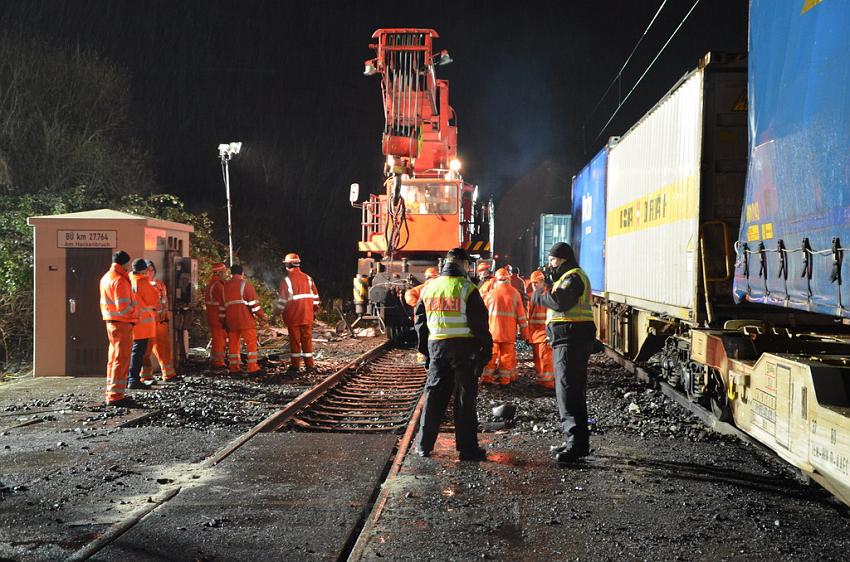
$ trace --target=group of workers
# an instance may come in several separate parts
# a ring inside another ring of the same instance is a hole
[[[211,334],[211,366],[215,368],[227,367],[230,373],[240,373],[241,344],[244,340],[247,356],[247,373],[252,374],[260,373],[256,320],[266,321],[266,316],[259,303],[255,288],[244,276],[242,267],[237,264],[230,267],[230,277],[226,278],[227,268],[223,262],[212,265],[212,276],[205,288],[204,294],[208,324]],[[288,253],[283,261],[287,273],[280,282],[276,308],[287,328],[290,347],[290,372],[299,370],[303,365],[308,369],[316,368],[313,353],[312,328],[315,313],[320,303],[317,287],[312,278],[301,270],[301,259],[296,253]]]
[[[139,258],[130,263],[131,258],[124,250],[114,253],[110,269],[100,280],[100,306],[109,341],[106,398],[107,404],[122,406],[134,406],[135,402],[126,393],[127,389],[145,389],[154,384],[152,356],[158,360],[163,381],[168,382],[178,379],[173,366],[169,330],[170,315],[167,292],[164,282],[155,278],[156,268],[153,261]]]
[[[153,261],[139,258],[130,263],[131,257],[124,251],[118,251],[113,256],[111,268],[100,280],[100,306],[109,342],[106,397],[106,404],[127,407],[138,406],[132,397],[126,395],[127,389],[147,389],[155,384],[152,356],[157,357],[163,382],[170,382],[178,378],[173,365],[169,327],[170,315],[167,290],[163,281],[155,279],[156,269]],[[254,375],[260,373],[257,332],[257,320],[266,321],[266,316],[259,302],[255,287],[244,277],[242,266],[235,264],[228,269],[224,263],[214,263],[212,267],[212,275],[204,290],[207,319],[211,335],[211,367],[226,368],[232,373],[241,372],[241,346],[243,341],[247,354],[247,373]],[[320,305],[318,291],[312,278],[301,270],[301,260],[297,254],[291,253],[284,258],[286,273],[279,287],[277,309],[288,330],[291,355],[289,371],[298,371],[304,364],[307,369],[314,369],[312,330],[315,309]]]
[[[535,270],[527,282],[510,265],[497,269],[494,276],[489,262],[483,261],[476,267],[479,291],[488,312],[488,326],[493,342],[491,359],[483,369],[480,384],[508,385],[519,379],[517,367],[516,341],[518,335],[526,342],[532,346],[537,386],[548,389],[555,389],[552,355],[552,349],[546,337],[546,308],[542,305],[531,302],[530,297],[535,290],[546,291],[543,273]],[[414,310],[419,301],[421,292],[427,283],[439,276],[438,268],[430,267],[424,271],[425,282],[405,292],[405,300]],[[419,353],[420,362],[425,355]]]
[[[591,286],[586,274],[578,265],[571,246],[557,242],[550,250],[548,261],[549,278],[539,271],[531,275],[528,293],[513,286],[511,272],[501,267],[492,278],[479,269],[480,287],[473,284],[468,275],[469,257],[462,247],[449,250],[439,277],[432,277],[419,287],[414,316],[419,352],[425,356],[428,372],[420,430],[416,440],[416,453],[425,458],[430,455],[436,441],[441,419],[450,397],[454,396],[455,444],[461,460],[485,460],[486,452],[478,445],[476,401],[479,375],[483,381],[509,384],[516,376],[515,340],[517,332],[534,346],[537,383],[548,388],[554,387],[564,442],[552,450],[557,463],[570,463],[588,455],[590,450],[586,400],[587,365],[595,344],[596,332],[591,301]],[[526,315],[526,299],[531,320]]]

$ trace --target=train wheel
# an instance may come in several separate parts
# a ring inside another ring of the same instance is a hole
[[[709,399],[711,410],[713,414],[719,421],[726,422],[731,422],[733,418],[725,386],[718,371],[711,369],[711,385]]]

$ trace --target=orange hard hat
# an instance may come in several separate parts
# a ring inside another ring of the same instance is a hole
[[[288,253],[285,257],[283,261],[285,262],[283,263],[296,263],[300,264],[300,257],[295,253]]]
[[[485,271],[490,269],[490,264],[486,262],[479,262],[476,268],[476,271],[479,272]]]
[[[223,263],[221,262],[217,262],[212,265],[212,272],[216,273],[220,272],[224,272],[227,270],[227,266]]]
[[[532,282],[536,282],[543,281],[545,278],[543,272],[539,270],[536,270],[531,273],[530,279]]]
[[[495,276],[496,280],[509,280],[511,276],[509,272],[504,268],[500,268],[496,271]]]
[[[508,264],[504,266],[504,269],[510,274],[514,273],[513,272],[513,267],[509,264]]]
[[[431,279],[435,278],[439,276],[439,272],[436,267],[429,267],[425,269],[424,274],[426,278],[427,279]]]

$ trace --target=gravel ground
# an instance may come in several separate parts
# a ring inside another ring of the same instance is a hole
[[[266,349],[261,362],[265,372],[262,376],[249,376],[209,370],[205,361],[190,362],[182,372],[181,381],[156,385],[154,390],[132,391],[133,397],[144,407],[137,409],[114,408],[102,405],[103,381],[99,379],[34,379],[25,377],[0,385],[0,560],[60,560],[100,535],[108,526],[121,520],[167,487],[188,480],[205,477],[199,463],[290,400],[382,341],[378,338],[339,338],[323,333],[327,342],[316,342],[317,368],[314,372],[286,373],[287,364],[275,349]],[[136,427],[119,427],[124,423],[135,420]]]
[[[508,388],[484,387],[479,398],[479,417],[488,430],[480,435],[488,454],[487,463],[458,462],[451,433],[442,433],[431,459],[408,456],[398,478],[386,485],[390,495],[377,525],[369,530],[363,559],[418,560],[730,560],[846,560],[850,547],[850,519],[845,508],[818,487],[802,485],[785,463],[735,438],[714,433],[658,391],[648,388],[602,354],[591,358],[588,398],[592,429],[592,456],[569,467],[557,467],[549,457],[548,448],[560,442],[553,392],[535,389],[527,349],[520,356],[523,379]],[[518,406],[515,426],[501,429],[490,409],[506,401]]]

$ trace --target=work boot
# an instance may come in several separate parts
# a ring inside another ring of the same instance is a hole
[[[486,451],[482,448],[478,447],[478,448],[467,451],[463,450],[459,452],[459,459],[462,461],[470,461],[477,462],[486,460]]]
[[[130,408],[141,408],[143,407],[130,396],[126,396],[119,400],[108,402],[107,403],[108,406]]]
[[[140,381],[132,381],[127,384],[127,389],[140,390],[146,390],[151,388],[151,383]]]
[[[431,456],[431,451],[423,448],[419,446],[418,445],[415,449],[415,452],[418,456],[426,458]]]
[[[557,448],[552,451],[555,461],[560,464],[576,462],[580,459],[589,455],[590,450],[588,445],[577,445],[567,446],[566,444]]]

